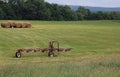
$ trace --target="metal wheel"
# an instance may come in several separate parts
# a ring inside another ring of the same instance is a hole
[[[21,56],[21,52],[16,52],[15,56],[17,57],[15,58],[20,58]]]
[[[55,56],[54,55],[54,53],[52,52],[48,52],[48,56],[51,57]]]

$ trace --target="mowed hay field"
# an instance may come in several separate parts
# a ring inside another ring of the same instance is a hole
[[[29,22],[32,24],[32,28],[0,28],[0,77],[120,77],[120,21],[26,21],[24,22]],[[68,52],[56,52],[57,57],[49,57],[48,58],[47,53],[36,52],[38,53],[23,53],[21,58],[15,58],[15,53],[17,49],[22,48],[47,48],[48,46],[48,42],[52,40],[56,40],[60,42],[60,47],[65,48],[73,48],[72,51]],[[1,20],[0,22],[6,22]]]

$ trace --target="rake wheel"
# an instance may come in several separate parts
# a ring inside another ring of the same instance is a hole
[[[21,52],[16,52],[15,54],[16,58],[20,58],[21,56]]]

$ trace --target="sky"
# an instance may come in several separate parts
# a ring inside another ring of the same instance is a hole
[[[76,5],[85,6],[89,6],[102,7],[120,7],[120,0],[45,0],[46,2],[53,3],[61,4],[66,5]]]

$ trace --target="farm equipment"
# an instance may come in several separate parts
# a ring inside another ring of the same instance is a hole
[[[55,56],[54,52],[56,51],[60,52],[65,51],[66,52],[71,50],[73,48],[59,48],[59,42],[57,41],[50,41],[49,43],[49,47],[47,48],[31,48],[23,49],[25,48],[19,49],[17,50],[15,54],[16,57],[19,58],[21,57],[22,52],[28,52],[26,53],[33,52],[44,52],[42,53],[47,52],[48,52],[48,56],[50,57]],[[57,47],[55,47],[55,45],[56,43]]]

